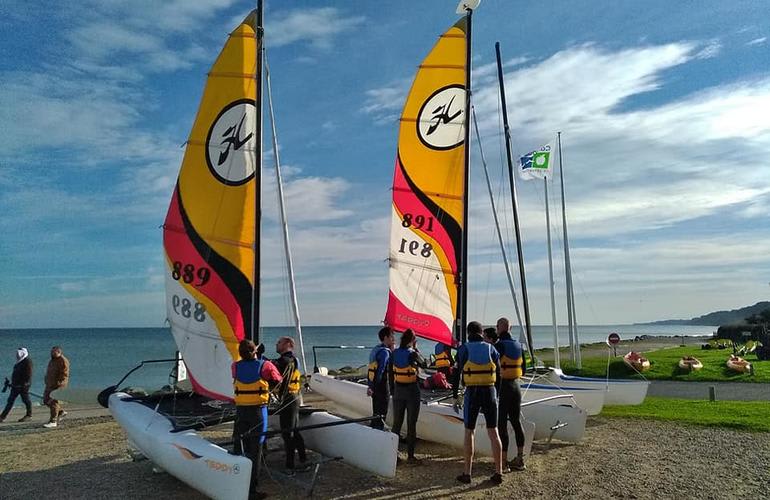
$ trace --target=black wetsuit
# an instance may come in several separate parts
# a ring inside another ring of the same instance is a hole
[[[278,392],[280,401],[278,414],[286,456],[286,468],[294,468],[295,450],[301,463],[306,461],[306,453],[304,440],[298,431],[292,431],[298,426],[299,412],[301,401],[299,393],[290,393],[288,387],[292,374],[298,367],[298,362],[292,351],[286,351],[274,363],[284,379],[279,385]]]
[[[504,379],[500,376],[497,382],[499,398],[499,407],[498,430],[500,436],[503,452],[507,453],[509,446],[508,422],[510,422],[514,431],[517,447],[522,448],[525,443],[525,438],[520,419],[520,415],[521,401],[522,397],[517,379]],[[512,340],[510,333],[504,333],[500,335],[500,341],[507,340]],[[502,357],[504,353],[502,346],[499,342],[494,345]],[[525,359],[522,353],[522,374],[526,369]]]
[[[416,426],[419,416],[421,397],[419,386],[417,379],[413,382],[409,383],[400,383],[394,380],[393,403],[393,411],[394,409],[392,431],[396,434],[400,434],[403,423],[405,412],[407,416],[407,435],[408,457],[414,457],[416,441]],[[421,367],[425,368],[427,364],[420,354],[415,350],[410,350],[409,355],[409,364],[414,367]],[[394,352],[392,357],[393,361],[391,367],[395,366],[395,362],[396,353]]]

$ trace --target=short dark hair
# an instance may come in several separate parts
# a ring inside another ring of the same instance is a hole
[[[256,356],[257,348],[253,340],[245,339],[240,342],[238,347],[239,353],[241,358],[245,360],[253,360]]]
[[[381,329],[378,333],[378,338],[379,336],[380,341],[384,341],[385,337],[392,336],[393,332],[391,328],[387,326]]]
[[[480,323],[476,321],[472,321],[468,323],[467,328],[467,332],[468,334],[472,334],[481,335],[482,331],[482,327]]]
[[[484,335],[491,340],[496,341],[498,340],[498,335],[495,327],[488,327],[483,330],[484,334]]]
[[[412,329],[406,329],[402,334],[400,342],[400,346],[401,348],[405,348],[409,346],[414,339],[415,335]]]

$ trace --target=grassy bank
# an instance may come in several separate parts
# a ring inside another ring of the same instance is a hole
[[[724,427],[759,432],[770,432],[770,421],[767,417],[770,413],[770,402],[758,401],[717,401],[713,402],[705,401],[647,397],[642,405],[634,406],[605,406],[602,412],[602,416],[617,417],[628,417],[681,422],[696,425],[715,427]]]
[[[754,367],[754,375],[737,373],[727,369],[725,362],[732,351],[727,349],[721,350],[702,350],[697,346],[667,348],[641,353],[650,360],[651,366],[650,370],[644,373],[644,377],[651,380],[713,381],[756,382],[770,382],[770,361],[758,361],[753,353],[744,358],[751,362]],[[607,369],[607,357],[598,357],[584,358],[582,370],[578,371],[570,361],[565,361],[561,364],[566,374],[605,378]],[[621,356],[627,352],[618,349],[618,356],[611,358],[609,366],[609,377],[614,378],[642,378],[634,371],[625,365]],[[692,372],[683,371],[678,366],[679,359],[686,355],[692,355],[698,358],[704,365],[701,370]]]

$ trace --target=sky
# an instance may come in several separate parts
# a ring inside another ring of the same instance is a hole
[[[569,238],[579,324],[619,324],[698,316],[712,311],[747,306],[770,297],[770,21],[762,2],[570,1],[484,0],[473,18],[473,97],[481,138],[510,255],[514,248],[493,43],[501,41],[508,109],[515,158],[550,141],[561,131]],[[86,0],[71,2],[3,2],[0,6],[0,328],[162,326],[165,319],[164,268],[161,229],[206,75],[231,30],[248,14],[254,3],[233,0],[165,1]],[[399,115],[417,66],[443,32],[456,21],[455,0],[287,2],[266,3],[265,32],[301,317],[306,325],[378,324],[387,304],[390,200]],[[499,315],[515,316],[494,229],[490,204],[474,137],[470,194],[469,317],[490,324]],[[523,247],[533,324],[551,323],[543,184],[517,182]],[[290,324],[270,153],[263,166],[265,176],[262,314],[267,325]],[[549,188],[558,323],[567,322],[558,177]]]

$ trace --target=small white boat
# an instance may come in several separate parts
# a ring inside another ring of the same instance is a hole
[[[607,379],[565,375],[561,369],[549,368],[546,373],[538,375],[534,380],[559,386],[572,393],[572,389],[565,389],[567,387],[572,388],[599,389],[604,391],[604,404],[611,405],[637,405],[642,403],[646,396],[650,382],[645,380]]]
[[[740,373],[748,373],[752,371],[751,363],[740,357],[735,355],[731,354],[729,358],[726,363],[726,366],[731,370]]]
[[[681,370],[688,371],[696,371],[702,369],[703,365],[701,361],[696,358],[692,356],[684,356],[679,360],[678,365]]]
[[[638,372],[643,372],[649,370],[651,366],[650,361],[639,353],[632,351],[623,356],[624,363],[629,367]]]

